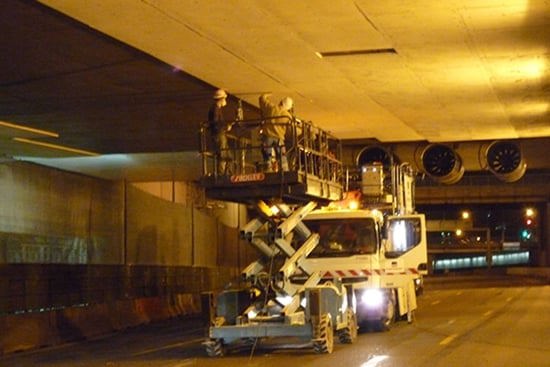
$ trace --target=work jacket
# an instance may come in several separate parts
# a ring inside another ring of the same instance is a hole
[[[263,134],[270,137],[277,138],[281,140],[285,140],[286,127],[290,122],[292,118],[291,113],[278,104],[277,105],[272,103],[267,95],[263,94],[259,99],[260,108],[262,116],[265,120],[263,127]]]

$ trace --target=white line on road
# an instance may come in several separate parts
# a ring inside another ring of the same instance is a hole
[[[182,362],[174,365],[171,367],[179,367],[188,366],[194,364],[195,360],[191,359],[187,359],[189,360],[185,360]]]
[[[379,363],[387,359],[389,357],[386,355],[375,355],[366,362],[361,365],[361,367],[374,367],[378,366]]]
[[[508,297],[506,300],[506,302],[510,302],[513,298],[514,297]]]
[[[486,312],[482,315],[484,316],[488,316],[490,315],[495,311],[492,310],[490,310]]]
[[[458,335],[459,334],[453,334],[443,339],[439,344],[442,345],[446,345],[452,342]]]
[[[193,344],[204,340],[204,338],[197,338],[183,342],[176,343],[156,348],[145,350],[144,351],[133,354],[131,355],[134,357],[156,352],[168,349],[172,349],[172,348],[184,346],[189,344]]]
[[[459,296],[463,294],[463,293],[464,292],[460,291],[455,294],[458,296]]]
[[[436,305],[440,303],[440,301],[438,300],[434,301],[430,304],[432,305]]]

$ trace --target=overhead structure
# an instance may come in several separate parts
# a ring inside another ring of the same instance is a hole
[[[459,181],[462,177],[464,173],[464,167],[462,163],[462,159],[454,149],[447,145],[443,144],[430,144],[423,149],[420,156],[420,166],[421,170],[437,182],[445,184],[453,184]]]
[[[383,163],[384,168],[388,169],[395,163],[399,163],[399,158],[394,154],[389,149],[379,145],[370,145],[365,147],[357,154],[356,161],[357,167],[361,167],[365,165],[376,163]]]
[[[483,157],[486,164],[486,168],[496,176],[499,180],[510,183],[510,182],[514,182],[522,178],[526,171],[527,165],[521,151],[519,144],[511,141],[494,141],[484,149],[482,148]]]

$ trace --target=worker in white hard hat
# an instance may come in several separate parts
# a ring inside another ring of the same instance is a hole
[[[263,154],[264,160],[267,164],[267,171],[277,171],[280,157],[281,168],[286,171],[288,170],[288,162],[286,157],[285,138],[287,127],[292,121],[293,117],[291,111],[293,107],[293,100],[289,97],[285,97],[277,104],[273,104],[270,100],[270,94],[262,94],[259,99],[260,108],[264,119],[264,123],[262,129],[262,138]]]
[[[213,139],[215,149],[214,149],[217,161],[217,175],[224,175],[230,173],[228,172],[230,157],[229,148],[226,134],[230,127],[226,122],[223,111],[224,108],[227,104],[227,94],[222,88],[215,91],[213,96],[214,102],[208,112],[208,120],[210,132]]]

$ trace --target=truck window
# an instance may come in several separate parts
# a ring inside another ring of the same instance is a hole
[[[341,219],[319,220],[306,220],[305,223],[310,230],[319,234],[320,238],[319,244],[308,257],[341,257],[365,254],[372,254],[376,252],[377,248],[377,234],[375,224],[373,220],[369,218],[360,218],[356,219]]]
[[[419,218],[402,218],[404,219],[395,218],[388,221],[387,234],[387,240],[385,246],[385,253],[386,257],[391,258],[398,257],[418,245],[421,240],[421,222]]]

